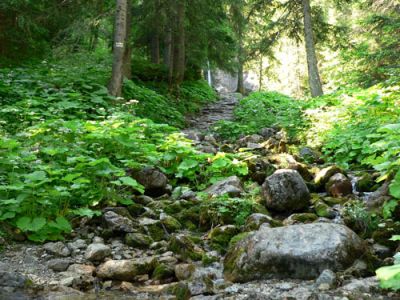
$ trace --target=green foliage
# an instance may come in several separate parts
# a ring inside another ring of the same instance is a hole
[[[388,266],[382,267],[377,270],[376,271],[377,278],[380,280],[380,284],[382,288],[397,290],[400,290],[400,253],[398,253],[394,256],[395,260],[395,264],[392,266]],[[400,236],[396,235],[398,236],[394,236],[391,240],[397,241],[400,240]]]
[[[289,137],[293,137],[303,128],[304,124],[302,109],[302,103],[291,98],[276,92],[255,92],[240,101],[234,112],[235,116],[235,122],[221,122],[216,125],[215,129],[217,133],[224,137],[229,137],[234,138],[242,134],[258,133],[263,128],[276,126],[284,129],[288,132]]]
[[[209,224],[213,226],[220,224],[224,225],[229,224],[235,224],[239,226],[244,225],[246,220],[248,216],[255,212],[259,212],[259,205],[251,199],[243,198],[231,198],[227,195],[226,195],[215,198],[207,199],[202,201],[200,205],[200,224]]]

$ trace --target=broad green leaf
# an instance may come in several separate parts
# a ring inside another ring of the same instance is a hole
[[[46,223],[46,219],[43,217],[34,217],[30,225],[30,229],[29,230],[33,232],[37,232],[38,231],[44,227]]]
[[[31,218],[26,216],[22,217],[21,217],[17,220],[16,224],[19,229],[24,232],[28,231],[30,228],[31,222]]]

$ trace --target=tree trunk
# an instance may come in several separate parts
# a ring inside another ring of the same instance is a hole
[[[321,81],[318,68],[318,63],[316,54],[314,37],[313,33],[311,13],[310,0],[302,0],[304,19],[304,35],[306,47],[307,60],[308,66],[308,71],[309,83],[312,97],[317,97],[323,95],[323,93]]]
[[[238,78],[237,88],[236,92],[240,93],[243,95],[245,94],[244,79],[244,58],[243,39],[243,35],[242,30],[240,27],[238,34],[238,41],[239,45],[238,50],[238,74],[237,72]]]
[[[114,35],[113,58],[112,75],[108,87],[109,93],[114,96],[121,96],[122,91],[123,75],[123,64],[125,49],[127,22],[127,13],[128,5],[127,0],[117,0],[116,11],[115,24]]]
[[[171,64],[171,58],[172,50],[171,52],[172,42],[172,36],[171,29],[169,28],[166,33],[164,44],[164,51],[163,55],[164,65],[168,67],[168,69],[170,68]]]
[[[185,0],[178,0],[177,11],[177,23],[175,35],[174,50],[174,76],[173,80],[176,85],[178,85],[183,82],[185,73],[185,54],[186,56],[185,47],[185,12],[186,14]]]
[[[152,63],[157,64],[161,63],[160,62],[160,45],[159,36],[157,32],[152,38],[151,43],[151,59]]]
[[[259,67],[259,91],[262,91],[263,83],[263,57],[261,54],[260,58]]]
[[[126,0],[128,1],[127,6],[127,16],[126,27],[125,48],[123,62],[123,76],[129,79],[133,78],[132,77],[132,44],[131,40],[132,26],[132,0]]]
[[[238,73],[238,77],[237,92],[242,94],[243,95],[245,94],[244,81],[244,76],[243,63],[241,62],[239,62]]]

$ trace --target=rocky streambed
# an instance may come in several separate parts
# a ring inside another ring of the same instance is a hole
[[[231,118],[238,95],[226,94],[219,103],[206,108],[202,114],[192,121],[193,127],[183,131],[203,152],[232,151],[252,152],[247,161],[250,172],[246,178],[229,177],[203,190],[208,198],[201,198],[193,191],[183,186],[171,187],[166,176],[159,170],[152,167],[131,175],[146,187],[146,196],[134,196],[134,205],[104,208],[102,217],[74,219],[74,230],[67,240],[39,245],[26,242],[18,232],[14,233],[19,242],[0,241],[0,299],[233,299],[400,299],[398,294],[380,289],[373,272],[379,266],[391,264],[398,245],[387,239],[400,230],[391,220],[384,221],[372,232],[368,232],[368,216],[360,205],[364,201],[371,210],[387,198],[387,186],[376,187],[374,183],[374,174],[365,173],[349,174],[336,166],[325,166],[317,151],[304,147],[296,157],[286,151],[290,142],[278,128],[262,128],[258,134],[242,137],[234,143],[227,143],[208,133],[207,129],[217,120]],[[220,195],[229,195],[232,199],[253,198],[255,203],[241,226],[234,222],[236,216],[217,204]]]

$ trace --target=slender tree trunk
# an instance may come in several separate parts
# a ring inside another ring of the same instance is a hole
[[[316,54],[312,23],[310,0],[302,0],[304,19],[304,33],[306,48],[307,59],[308,67],[308,71],[309,83],[312,97],[315,97],[323,95],[323,91],[320,77],[318,67],[318,63]]]
[[[185,73],[185,57],[186,53],[185,48],[185,19],[186,9],[185,0],[178,0],[177,11],[177,27],[175,40],[174,53],[174,78],[175,84],[179,85],[179,84],[183,82]]]
[[[160,62],[160,46],[159,35],[158,33],[154,33],[156,34],[152,37],[151,44],[151,59],[152,63],[157,64],[161,63]]]
[[[113,58],[112,75],[108,87],[109,93],[114,96],[121,96],[122,91],[123,75],[123,62],[124,58],[126,37],[127,21],[127,13],[128,5],[127,0],[117,0],[114,35]]]
[[[263,79],[263,58],[261,54],[260,58],[259,67],[259,91],[262,91]]]
[[[239,37],[238,59],[238,74],[237,72],[238,78],[237,88],[236,92],[240,93],[243,95],[245,94],[244,79],[244,60],[243,58],[244,54],[242,38],[242,31],[240,30],[238,35]]]
[[[172,42],[172,33],[170,28],[169,28],[166,33],[164,43],[164,50],[163,57],[164,65],[168,67],[168,69],[170,68],[171,64],[171,56],[172,50],[171,52]]]
[[[127,16],[126,27],[125,48],[123,62],[123,76],[129,79],[133,78],[132,77],[132,44],[131,40],[132,26],[132,0],[127,0]]]
[[[243,63],[241,62],[239,62],[238,73],[238,77],[237,92],[243,94],[243,95],[245,94],[244,81],[244,76]]]

